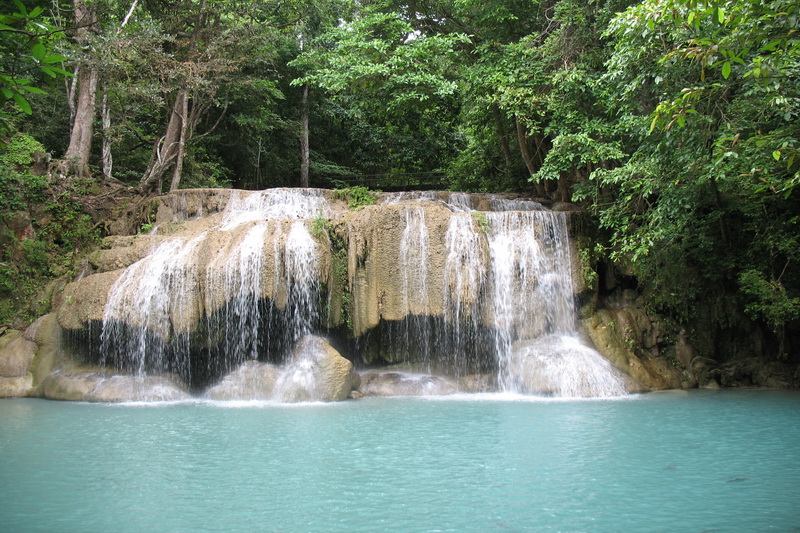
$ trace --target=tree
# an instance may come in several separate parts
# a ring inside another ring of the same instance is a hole
[[[98,81],[98,69],[90,51],[91,45],[91,34],[97,31],[98,17],[95,7],[81,0],[74,0],[74,41],[79,49],[83,49],[82,60],[77,63],[73,94],[69,95],[72,123],[69,145],[63,159],[67,162],[69,171],[81,177],[85,177],[90,173],[88,168],[92,145],[93,127],[96,111],[96,101]]]
[[[753,320],[763,320],[775,335],[777,351],[782,353],[787,324],[800,318],[800,275],[794,266],[800,258],[800,206],[797,194],[800,86],[797,73],[800,56],[797,35],[797,4],[789,1],[697,2],[689,0],[645,1],[620,14],[610,25],[608,35],[615,43],[604,82],[619,98],[620,125],[628,124],[625,145],[630,154],[619,167],[595,170],[578,194],[591,202],[602,226],[610,231],[613,258],[631,263],[653,308],[685,320],[698,314],[698,306],[713,304],[717,327],[728,327],[736,318],[721,309],[744,308]]]
[[[356,164],[370,173],[401,172],[415,171],[417,162],[412,155],[428,144],[426,133],[439,119],[447,121],[440,111],[453,107],[457,90],[454,66],[460,44],[468,42],[464,34],[424,34],[415,29],[410,20],[386,4],[365,5],[354,13],[349,21],[324,33],[289,64],[304,73],[291,83],[299,88],[308,85],[321,89],[331,98],[334,113],[351,124],[351,137],[357,132],[359,145],[354,149],[363,154],[372,145],[383,152],[371,169],[364,160]],[[438,148],[430,151],[441,162],[442,150]],[[445,153],[454,151],[456,146],[444,146]],[[450,141],[451,136],[441,135],[439,140]],[[416,139],[410,140],[412,132],[417,134]]]
[[[274,43],[283,34],[289,34],[302,20],[302,4],[285,5],[281,2],[263,2],[255,10],[252,4],[235,0],[202,0],[197,4],[187,0],[178,6],[170,5],[168,11],[157,14],[168,36],[163,55],[168,77],[159,76],[162,81],[162,90],[171,102],[165,132],[154,142],[151,160],[139,186],[144,190],[160,191],[162,181],[168,172],[172,172],[170,190],[180,186],[184,160],[190,143],[197,137],[210,134],[225,116],[228,104],[227,94],[248,75],[247,65],[267,61],[275,52]],[[217,117],[205,132],[198,134],[196,130],[204,118],[215,108]]]
[[[4,137],[14,130],[13,117],[16,112],[32,115],[32,108],[28,98],[32,95],[46,93],[42,87],[47,87],[54,80],[70,74],[57,66],[67,58],[52,51],[64,37],[60,29],[55,26],[44,15],[44,5],[37,5],[29,10],[20,0],[14,2],[16,10],[0,13],[0,137]]]

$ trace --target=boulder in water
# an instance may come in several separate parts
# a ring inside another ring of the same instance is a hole
[[[20,331],[12,330],[6,332],[0,339],[0,377],[5,377],[9,378],[25,376],[28,372],[28,368],[36,352],[37,347],[36,343],[26,339]]]
[[[27,396],[33,392],[33,375],[29,370],[32,361],[36,353],[37,345],[26,337],[18,330],[8,330],[0,339],[0,397],[18,397]]]
[[[102,371],[82,371],[74,368],[73,370],[58,370],[49,375],[42,383],[42,392],[46,398],[56,400],[99,402],[152,401],[174,401],[188,399],[190,396],[184,385],[177,380],[166,376],[147,376],[141,377],[126,375],[107,375]]]
[[[359,392],[365,396],[407,396],[440,395],[452,394],[458,392],[458,385],[453,381],[444,377],[425,374],[413,374],[390,371],[386,372],[376,371],[362,373],[361,379],[362,383]]]
[[[33,376],[30,372],[25,375],[17,377],[0,377],[0,398],[22,397],[27,396],[33,391]]]
[[[117,375],[99,380],[86,400],[95,402],[154,401],[175,401],[188,399],[190,396],[184,385],[176,379],[163,376],[145,376],[141,377],[122,375]]]
[[[272,398],[279,372],[278,368],[273,365],[256,361],[247,361],[238,368],[223,378],[221,382],[207,390],[204,396],[209,399],[216,400],[268,400]]]
[[[584,345],[576,338],[565,336],[548,336],[539,339],[519,341],[513,344],[509,367],[509,372],[519,392],[538,395],[564,397],[607,397],[624,395],[637,388],[631,379],[616,369],[596,351]]]
[[[318,336],[308,335],[300,340],[295,348],[291,361],[282,371],[276,383],[274,396],[277,400],[286,402],[325,401],[340,401],[349,397],[351,391],[360,384],[358,374],[354,371],[352,363],[344,357],[324,339]]]
[[[458,381],[459,390],[471,393],[482,393],[497,391],[497,380],[495,375],[487,374],[472,374],[461,377]]]

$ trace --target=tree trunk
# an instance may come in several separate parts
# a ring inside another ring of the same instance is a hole
[[[183,162],[185,150],[185,144],[187,135],[188,97],[184,96],[182,100],[181,119],[181,125],[178,143],[176,160],[174,166],[173,175],[170,187],[170,192],[179,189],[182,172]]]
[[[140,188],[145,192],[152,192],[161,193],[163,179],[176,162],[179,155],[179,147],[181,140],[181,135],[185,130],[183,110],[188,104],[188,96],[185,90],[180,90],[177,95],[170,114],[170,119],[164,136],[156,141],[148,168],[140,182]]]
[[[508,138],[500,109],[496,104],[492,104],[492,113],[505,162],[506,169],[510,169],[512,165],[512,157]]]
[[[515,117],[517,136],[519,147],[524,162],[529,172],[529,177],[537,172],[527,145],[527,136],[525,132],[524,127],[520,122],[518,117]],[[544,188],[541,183],[536,182],[534,185],[538,196],[545,196]]]
[[[111,122],[110,109],[108,101],[108,91],[104,89],[103,94],[101,108],[101,113],[103,134],[102,151],[102,156],[103,176],[112,177],[113,159],[111,151],[111,132],[110,134]]]
[[[95,110],[98,73],[96,69],[83,65],[78,71],[78,93],[75,111],[75,116],[70,137],[70,142],[64,157],[67,161],[69,170],[79,176],[84,177],[89,174],[88,164],[91,151]]]
[[[76,78],[77,86],[77,94],[70,136],[70,142],[64,157],[70,171],[82,177],[89,174],[88,164],[91,151],[95,111],[98,76],[97,69],[90,65],[83,64],[78,67]],[[74,8],[76,27],[75,41],[80,45],[84,45],[92,28],[97,22],[96,12],[81,0],[74,0]]]
[[[301,101],[301,120],[300,143],[301,160],[300,165],[300,187],[309,187],[309,172],[310,160],[309,137],[309,118],[308,101],[309,87],[307,83],[302,86]]]

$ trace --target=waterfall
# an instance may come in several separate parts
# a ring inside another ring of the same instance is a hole
[[[568,233],[565,216],[561,213],[534,210],[487,213],[489,246],[491,258],[491,297],[495,351],[498,363],[498,381],[503,391],[562,396],[614,396],[628,393],[622,375],[594,350],[579,342],[575,320]]]
[[[290,311],[290,316],[294,317],[295,323],[292,333],[294,342],[311,332],[313,326],[318,322],[320,315],[318,305],[315,305],[315,290],[319,277],[317,259],[317,245],[301,220],[293,223],[285,243],[285,269],[284,278],[287,282],[288,290],[288,307]]]
[[[142,376],[149,367],[162,371],[188,372],[188,346],[184,345],[178,348],[179,356],[169,362],[170,338],[175,334],[175,339],[187,341],[186,326],[198,311],[196,302],[190,296],[189,286],[198,282],[198,268],[192,258],[198,246],[206,238],[206,233],[202,233],[191,239],[175,238],[166,240],[160,244],[148,255],[127,268],[110,289],[104,310],[101,334],[101,351],[105,361],[117,367],[128,369]]]
[[[415,350],[417,358],[429,369],[431,360],[431,345],[433,341],[428,319],[430,304],[428,290],[428,269],[429,238],[424,209],[408,207],[405,211],[405,228],[402,234],[399,251],[401,266],[403,308],[407,318],[403,328],[402,338],[403,350],[409,353]]]
[[[443,334],[446,350],[450,355],[450,362],[457,376],[466,373],[466,368],[478,365],[477,343],[480,319],[482,294],[487,277],[482,242],[484,237],[476,230],[474,217],[470,214],[460,214],[451,216],[446,234],[445,245],[447,252],[444,274],[443,306],[445,323]]]
[[[100,362],[141,375],[151,372],[175,372],[189,382],[230,371],[243,362],[267,358],[275,360],[295,342],[318,326],[320,314],[317,292],[319,288],[318,245],[306,228],[305,220],[327,212],[327,200],[319,190],[277,189],[257,192],[233,191],[217,225],[193,237],[148,237],[158,242],[146,256],[125,269],[110,289],[104,309],[100,335]],[[180,207],[186,205],[185,195],[181,195],[175,203]],[[265,294],[271,297],[270,303],[264,300]]]
[[[519,339],[529,339],[551,334],[571,334],[574,330],[574,323],[567,228],[563,215],[542,211],[512,211],[487,214],[488,236],[491,259],[491,282],[490,303],[493,307],[494,344],[499,368],[498,379],[503,390],[518,390],[517,377],[512,371],[511,364],[512,344]]]
[[[222,332],[222,350],[227,356],[229,368],[246,360],[258,359],[260,327],[262,322],[262,308],[259,304],[262,291],[261,284],[264,253],[263,249],[269,225],[262,221],[251,227],[239,242],[235,244],[232,250],[220,249],[206,270],[206,310],[214,306],[210,298],[216,290],[228,297],[228,304],[212,318],[209,332]]]
[[[220,229],[226,231],[248,222],[264,220],[303,219],[311,219],[317,216],[327,216],[329,211],[328,203],[322,191],[315,189],[282,189],[278,188],[255,192],[243,191],[234,191],[225,210],[223,221]]]
[[[566,214],[548,211],[532,200],[448,192],[401,193],[387,196],[384,204],[353,212],[329,204],[325,191],[310,189],[274,189],[265,191],[232,191],[204,199],[198,190],[172,198],[172,225],[193,224],[202,229],[137,237],[152,243],[149,253],[123,270],[110,288],[103,311],[98,357],[102,363],[143,376],[150,372],[175,372],[194,387],[203,387],[240,368],[242,383],[264,375],[274,376],[276,398],[295,399],[299,390],[313,391],[319,356],[304,339],[326,334],[340,335],[338,346],[350,346],[352,360],[418,364],[416,370],[444,372],[454,377],[495,382],[501,391],[566,396],[625,394],[622,375],[596,352],[580,343],[576,322]],[[311,219],[345,220],[348,261],[344,293],[331,297],[334,260],[327,239],[317,239],[310,234]],[[364,326],[352,339],[353,323],[322,323],[324,302],[344,308],[327,316],[343,316],[350,308]]]

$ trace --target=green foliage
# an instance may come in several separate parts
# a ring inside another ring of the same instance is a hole
[[[341,322],[348,330],[352,329],[352,295],[348,275],[348,263],[347,248],[340,242],[341,246],[337,246],[333,256],[333,266],[334,286],[340,288],[341,302]]]
[[[40,271],[47,271],[49,266],[50,258],[47,244],[37,239],[26,239],[20,243],[23,259],[25,262],[25,268],[23,272],[27,274],[34,274]]]
[[[596,288],[599,278],[596,268],[598,261],[605,256],[605,250],[601,243],[589,244],[591,243],[582,242],[578,249],[579,251],[579,258],[584,285],[588,288]]]
[[[741,273],[739,277],[740,290],[747,296],[748,302],[744,310],[755,319],[763,319],[773,330],[778,331],[782,329],[784,325],[800,318],[800,297],[791,297],[780,279],[766,280],[763,273],[757,270],[751,269]]]
[[[66,274],[72,267],[75,253],[97,243],[100,231],[75,198],[90,193],[93,182],[86,180],[75,184],[76,190],[65,190],[57,194],[48,176],[31,173],[30,167],[38,154],[44,153],[44,147],[31,136],[21,133],[10,138],[0,156],[0,225],[14,218],[25,223],[29,220],[34,234],[18,238],[13,231],[7,230],[0,237],[3,243],[0,259],[0,323],[17,321],[20,325],[33,319],[37,313],[46,312],[46,305],[41,305],[42,300],[49,300],[49,296],[40,296],[44,286],[54,278]]]
[[[570,134],[566,133],[555,137],[552,142],[552,148],[548,151],[544,161],[538,172],[531,177],[531,181],[550,180],[557,181],[564,173],[568,173],[577,168],[592,168],[605,162],[624,160],[627,155],[622,151],[618,142],[609,142],[597,141],[585,133]]]
[[[337,198],[348,201],[348,207],[353,210],[360,210],[367,206],[375,204],[377,197],[375,192],[364,186],[353,186],[345,188],[339,188],[334,191]]]
[[[614,158],[619,164],[594,169],[587,181],[576,186],[576,198],[588,201],[601,227],[609,231],[611,258],[630,264],[652,308],[684,321],[696,316],[701,302],[714,302],[714,322],[724,327],[733,321],[734,292],[739,287],[747,297],[747,313],[776,331],[797,318],[793,311],[800,280],[787,266],[800,258],[797,235],[798,201],[794,192],[798,168],[793,153],[800,137],[797,118],[800,83],[792,73],[797,65],[796,4],[780,0],[764,3],[751,1],[703,3],[688,0],[644,1],[619,14],[610,24],[606,35],[614,45],[602,83],[607,93],[616,95],[617,130],[621,147],[630,156]]]
[[[43,199],[50,181],[47,177],[30,173],[25,167],[33,162],[35,153],[44,153],[44,147],[30,135],[20,133],[11,137],[6,146],[4,151],[0,152],[0,221],[15,211],[25,209],[30,203]]]
[[[44,154],[46,151],[43,145],[30,135],[23,133],[17,133],[10,138],[5,144],[4,148],[0,153],[0,164],[9,168],[13,168],[17,166],[26,166],[31,165],[34,161],[34,155],[38,153]]]
[[[329,238],[333,233],[333,226],[330,219],[326,217],[320,212],[314,218],[308,231],[317,239]]]
[[[472,216],[475,223],[484,235],[488,235],[488,221],[485,212],[473,212]]]
[[[0,13],[0,138],[14,130],[12,119],[20,112],[29,115],[33,112],[29,99],[34,95],[46,94],[42,87],[54,80],[71,74],[59,67],[67,58],[59,54],[53,53],[53,49],[63,37],[60,31],[52,26],[45,14],[46,5],[38,5],[29,10],[21,0],[15,0],[14,7],[8,7]]]
[[[11,293],[16,287],[16,274],[12,267],[8,263],[0,262],[0,293],[6,292]],[[0,321],[6,321],[2,318],[6,315],[0,314]]]
[[[305,50],[291,65],[308,73],[293,81],[293,85],[311,84],[334,94],[346,91],[364,91],[383,93],[387,98],[383,101],[388,112],[404,112],[410,104],[416,106],[429,100],[453,95],[458,88],[449,71],[458,45],[468,42],[467,36],[462,34],[420,34],[400,12],[388,10],[385,4],[379,3],[365,6],[353,20],[333,28],[318,39],[320,45]]]

